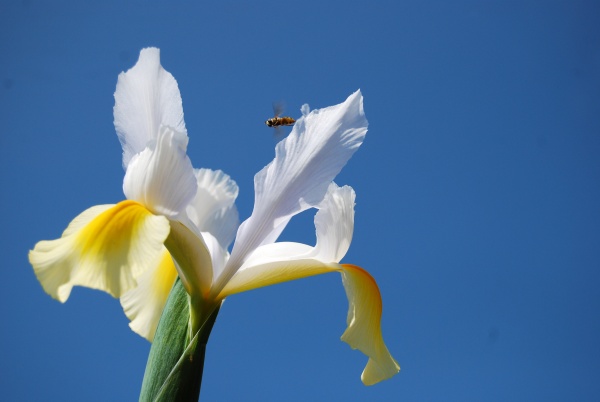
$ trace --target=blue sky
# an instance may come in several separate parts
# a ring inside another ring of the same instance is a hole
[[[403,369],[397,377],[372,387],[363,386],[359,378],[367,358],[338,340],[345,327],[347,304],[339,275],[325,275],[232,296],[224,304],[209,342],[202,393],[204,401],[260,400],[413,401],[597,400],[600,393],[599,303],[600,267],[600,9],[597,2],[565,1],[352,2],[221,2],[216,6],[187,2],[45,2],[28,0],[0,2],[0,109],[3,127],[0,142],[3,270],[0,285],[0,400],[137,400],[150,345],[130,330],[118,301],[98,291],[76,288],[64,306],[45,295],[27,261],[27,252],[39,240],[57,238],[71,219],[88,207],[123,200],[121,150],[112,122],[113,95],[118,74],[134,65],[141,47],[159,46],[163,65],[179,82],[190,141],[188,152],[195,166],[225,170],[241,187],[237,205],[243,219],[252,212],[254,174],[274,157],[275,140],[263,121],[272,115],[271,102],[284,99],[288,114],[296,117],[303,102],[315,109],[339,103],[360,87],[370,128],[366,141],[335,181],[353,186],[357,194],[355,236],[345,261],[365,267],[378,281],[384,302],[383,331],[388,347]],[[311,213],[292,220],[282,239],[314,243]]]

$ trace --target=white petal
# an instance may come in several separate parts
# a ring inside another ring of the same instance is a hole
[[[128,199],[140,202],[154,213],[173,218],[183,211],[196,194],[197,185],[192,165],[186,154],[188,138],[186,134],[175,131],[172,128],[161,126],[158,137],[155,143],[151,143],[145,150],[135,156],[128,165],[123,184],[123,191]]]
[[[222,281],[231,276],[242,263],[249,253],[262,244],[275,241],[291,217],[299,212],[318,205],[323,198],[330,183],[361,144],[367,131],[367,121],[364,114],[362,96],[358,90],[341,104],[312,112],[298,119],[290,135],[277,145],[275,159],[255,176],[255,203],[253,213],[239,228],[231,257],[226,267]]]
[[[273,284],[340,269],[337,263],[344,257],[350,245],[353,233],[355,193],[350,186],[338,187],[335,183],[331,183],[315,217],[317,244],[314,248],[304,244],[287,242],[267,244],[259,247],[252,253],[225,286],[220,296],[223,296]]]
[[[138,285],[124,294],[120,299],[120,301],[125,313],[131,321],[129,325],[132,330],[143,337],[152,342],[159,321],[171,289],[177,278],[177,272],[170,254],[164,247],[162,254],[156,261],[155,265],[138,278]]]
[[[222,246],[221,242],[210,233],[208,232],[202,232],[202,237],[211,256],[213,278],[218,278],[221,274],[229,256],[229,254],[226,249]]]
[[[38,279],[46,292],[61,302],[67,301],[73,286],[77,285],[105,291],[115,297],[119,297],[137,284],[136,280],[144,271],[152,266],[163,247],[163,243],[169,232],[169,223],[164,217],[153,215],[141,205],[132,201],[124,201],[115,205],[93,207],[79,215],[69,226],[60,239],[38,242],[28,256]]]
[[[134,155],[144,150],[149,142],[156,139],[161,125],[172,127],[175,131],[186,132],[183,116],[182,102],[177,83],[171,74],[164,70],[160,64],[160,50],[155,48],[148,48],[142,50],[135,66],[126,72],[119,75],[115,95],[114,122],[117,133],[123,149],[123,167],[127,168],[130,160]]]
[[[331,183],[327,193],[320,206],[315,218],[315,222],[317,238],[317,244],[315,248],[314,258],[322,261],[333,262],[339,262],[344,257],[348,250],[352,240],[354,225],[354,208],[355,194],[352,188],[348,186],[338,187],[335,183]]]
[[[196,195],[186,209],[188,216],[200,231],[211,233],[219,242],[223,248],[227,248],[232,241],[239,223],[237,209],[235,205],[235,200],[238,194],[238,188],[236,183],[220,170],[214,171],[207,169],[199,169],[195,171],[198,188]]]

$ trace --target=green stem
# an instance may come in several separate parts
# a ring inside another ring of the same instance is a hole
[[[201,386],[206,346],[211,331],[219,311],[218,307],[212,312],[191,339],[189,334],[190,316],[189,298],[179,278],[172,289],[158,326],[150,352],[140,395],[140,401],[148,402],[169,401],[198,401]]]

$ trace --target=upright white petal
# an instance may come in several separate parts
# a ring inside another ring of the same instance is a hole
[[[235,200],[238,194],[238,186],[229,176],[219,170],[215,171],[207,169],[197,169],[195,172],[198,188],[196,195],[186,209],[188,216],[200,231],[211,233],[219,242],[223,248],[227,248],[234,238],[239,222],[237,209],[235,205]]]
[[[353,234],[354,226],[354,216],[355,194],[354,190],[349,186],[338,187],[335,183],[331,183],[326,196],[323,200],[315,217],[315,222],[317,239],[317,243],[314,252],[314,257],[320,260],[330,262],[340,262],[349,249]]]
[[[232,276],[250,252],[260,245],[275,241],[291,217],[299,212],[318,205],[323,198],[330,183],[361,144],[367,131],[367,121],[364,114],[362,94],[358,90],[342,104],[314,111],[298,119],[290,135],[277,145],[275,159],[255,176],[255,202],[252,214],[239,228],[231,257],[225,269],[225,273],[217,286],[222,287],[228,278]]]
[[[169,127],[161,126],[156,142],[152,142],[145,150],[135,156],[128,165],[123,184],[123,191],[128,199],[138,201],[155,213],[169,217],[174,217],[183,211],[196,194],[197,185],[192,165],[186,154],[188,138],[186,134],[175,131]]]
[[[127,168],[130,160],[134,155],[144,150],[148,143],[157,137],[160,125],[169,126],[180,132],[186,132],[181,98],[177,83],[171,74],[163,69],[160,63],[160,51],[156,48],[145,48],[140,53],[139,59],[134,67],[119,76],[115,94],[114,122],[117,133],[123,149],[123,167]]]

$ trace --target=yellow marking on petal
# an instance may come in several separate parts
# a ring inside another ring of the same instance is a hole
[[[113,253],[126,254],[132,240],[143,226],[145,218],[152,215],[145,207],[134,201],[126,200],[103,212],[86,225],[77,236],[78,241],[81,245],[81,253],[90,256],[102,255],[108,252]]]
[[[169,232],[169,222],[165,217],[152,215],[142,204],[131,201],[124,201],[116,205],[92,207],[75,218],[60,239],[38,242],[35,247],[29,254],[29,259],[40,282],[48,294],[62,302],[67,300],[73,286],[78,285],[105,291],[116,298],[137,284],[136,279],[147,269],[155,265],[155,260],[163,249],[163,243]]]
[[[171,255],[166,250],[163,254],[158,268],[152,280],[152,290],[161,297],[164,297],[165,303],[178,274]]]
[[[373,277],[365,270],[355,265],[343,264],[341,271],[344,285],[349,303],[349,308],[347,322],[348,326],[341,339],[355,349],[359,349],[368,356],[369,360],[362,374],[361,379],[365,385],[371,385],[391,377],[399,372],[400,367],[390,354],[383,340],[381,332],[382,303],[379,289]]]

